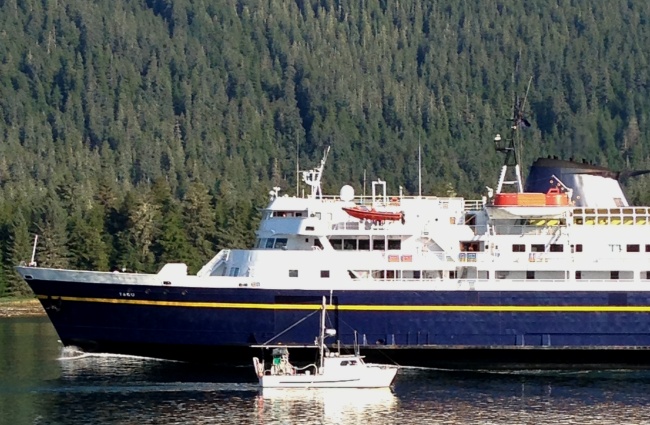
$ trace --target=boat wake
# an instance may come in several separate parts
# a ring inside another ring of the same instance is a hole
[[[68,361],[91,358],[100,359],[127,359],[147,361],[153,361],[169,363],[180,363],[179,361],[175,360],[141,356],[109,353],[94,353],[86,352],[79,348],[74,346],[67,346],[62,348],[60,356],[57,360],[62,361]]]

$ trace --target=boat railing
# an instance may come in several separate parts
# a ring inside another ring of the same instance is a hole
[[[564,228],[566,226],[562,226],[557,222],[550,221],[551,223],[535,225],[493,225],[494,233],[498,235],[552,235]]]

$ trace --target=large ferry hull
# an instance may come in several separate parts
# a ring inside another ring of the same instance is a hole
[[[196,361],[242,363],[258,352],[249,346],[268,342],[288,344],[313,344],[321,297],[328,298],[328,326],[337,329],[337,343],[348,349],[357,342],[369,361],[384,362],[392,361],[407,366],[479,368],[564,367],[641,366],[650,365],[650,298],[647,292],[561,291],[456,291],[282,290],[251,288],[197,288],[193,287],[79,283],[30,279],[29,283],[45,308],[64,345],[74,345],[84,350]],[[292,350],[292,357],[313,356],[313,350]]]

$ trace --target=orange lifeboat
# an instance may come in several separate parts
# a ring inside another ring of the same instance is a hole
[[[383,221],[393,221],[400,220],[404,217],[402,212],[384,211],[375,210],[374,208],[368,208],[364,206],[355,206],[353,207],[343,207],[342,209],[351,216],[360,219],[382,222]]]

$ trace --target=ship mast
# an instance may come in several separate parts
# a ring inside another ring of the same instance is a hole
[[[326,305],[326,299],[324,295],[322,298],[322,304],[321,309],[322,307],[320,322],[319,345],[319,370],[321,374],[324,366],[325,344],[324,340],[325,338],[325,327]]]
[[[517,192],[523,192],[523,182],[520,164],[521,147],[522,143],[519,134],[520,128],[530,127],[530,123],[524,116],[524,111],[526,104],[527,98],[532,81],[532,76],[529,80],[525,95],[522,101],[515,95],[512,123],[510,130],[510,135],[506,140],[502,139],[501,135],[497,134],[494,139],[495,148],[497,152],[503,153],[505,157],[498,182],[496,193],[501,193],[504,185],[514,185]]]
[[[302,171],[302,178],[305,183],[311,187],[311,191],[310,198],[317,199],[322,198],[322,194],[321,183],[322,174],[330,148],[329,145],[325,150],[324,155],[321,161],[319,166],[313,169],[306,171]]]

